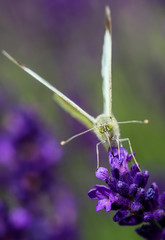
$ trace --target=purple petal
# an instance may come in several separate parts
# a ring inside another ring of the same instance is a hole
[[[104,181],[105,180],[109,178],[109,176],[108,169],[104,168],[105,167],[101,167],[97,169],[95,173],[95,176],[99,179]]]
[[[162,220],[165,215],[165,214],[164,210],[160,209],[158,209],[154,211],[153,215],[155,220],[158,221]]]
[[[142,210],[143,207],[141,203],[139,202],[132,202],[131,207],[132,212],[140,212],[138,211]]]
[[[127,183],[120,181],[118,181],[117,188],[118,193],[122,196],[127,196],[129,191],[129,185]]]
[[[142,171],[143,177],[143,182],[142,187],[144,188],[147,184],[149,176],[149,172],[147,171]]]
[[[145,239],[154,239],[152,240],[160,239],[164,239],[159,237],[161,236],[158,236],[160,232],[160,230],[156,225],[152,224],[145,224],[143,225],[139,228],[136,229],[136,232]]]
[[[88,192],[88,196],[92,199],[98,199],[98,197],[96,195],[96,189],[92,189]]]
[[[111,208],[112,203],[113,203],[117,201],[117,197],[116,197],[112,194],[110,194],[109,197],[109,199],[103,199],[99,200],[96,206],[96,211],[97,211],[101,210],[105,208],[107,213],[108,212],[112,209]]]
[[[111,210],[111,203],[109,199],[101,199],[103,200],[99,200],[96,206],[96,211],[99,211],[104,209],[105,208],[107,213],[108,212]]]
[[[145,212],[144,215],[143,220],[146,222],[151,222],[153,219],[153,214],[150,212]]]
[[[98,197],[98,199],[109,198],[109,196],[111,192],[111,190],[107,187],[103,185],[95,185],[97,192],[96,193]]]
[[[135,184],[131,184],[129,187],[129,194],[133,196],[135,196],[135,195],[137,192],[138,186]]]
[[[129,216],[125,218],[118,223],[121,225],[133,225],[131,226],[136,225],[142,222],[143,218],[142,220],[142,217],[134,215],[130,215],[132,216]]]
[[[133,156],[134,154],[135,156],[135,151],[132,156],[132,154],[128,154],[127,159],[128,163],[129,162],[132,160]]]
[[[125,218],[129,213],[129,210],[121,210],[119,211],[114,215],[113,220],[116,222],[118,222]]]
[[[162,207],[164,210],[165,206],[165,192],[164,192],[160,195],[159,199],[159,203],[161,209]]]
[[[128,208],[130,205],[130,200],[127,198],[120,196],[119,195],[117,202],[116,202],[119,207],[122,208]]]
[[[93,199],[101,199],[99,200],[104,199],[109,199],[109,198],[111,191],[109,188],[103,185],[97,185],[96,184],[95,189],[91,189],[88,193],[88,196]]]
[[[155,206],[156,205],[157,205],[159,193],[158,192],[158,187],[156,183],[154,181],[151,186],[153,189],[155,193],[153,198]]]
[[[114,192],[118,191],[116,190],[118,181],[116,178],[112,177],[112,179],[111,177],[108,183],[108,184],[110,188],[113,192]]]
[[[130,174],[133,178],[135,176],[138,171],[139,173],[139,170],[136,164],[133,164],[131,167],[130,172]]]
[[[149,176],[149,175],[148,171],[143,171],[141,172],[137,172],[134,178],[134,183],[138,185],[138,187],[145,187],[147,183]]]
[[[133,179],[130,174],[129,172],[124,172],[121,176],[120,174],[120,179],[119,180],[128,184],[129,185],[133,183]]]
[[[142,188],[138,188],[135,198],[136,201],[139,202],[143,202],[145,198],[145,190]]]
[[[111,171],[111,173],[114,178],[119,180],[120,176],[120,173],[118,168],[112,168]]]

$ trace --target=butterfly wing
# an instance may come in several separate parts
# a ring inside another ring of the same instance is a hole
[[[110,8],[106,6],[105,11],[105,30],[103,48],[102,58],[101,67],[101,73],[103,80],[103,101],[104,99],[103,111],[107,116],[111,116],[112,114],[112,75],[111,70],[112,66],[111,61],[112,63],[112,34],[111,21]]]
[[[58,94],[54,94],[54,100],[67,112],[73,117],[78,120],[82,123],[88,128],[92,128],[95,122],[95,119],[82,109],[79,106],[69,99],[68,99],[64,94],[62,98],[62,96]]]
[[[2,52],[7,58],[13,62],[22,69],[33,77],[38,81],[54,92],[54,98],[59,105],[67,112],[72,116],[78,120],[82,123],[88,128],[92,128],[95,121],[95,118],[90,115],[81,108],[71,100],[58,90],[48,82],[33,71],[20,63],[17,61],[12,57],[5,51],[3,50]]]

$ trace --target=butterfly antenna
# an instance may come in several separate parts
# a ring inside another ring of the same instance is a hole
[[[61,141],[60,143],[62,146],[69,142],[75,138],[82,135],[95,129],[97,127],[93,127],[93,128],[87,130],[75,135],[71,137],[65,141]]]
[[[122,124],[133,123],[148,124],[149,124],[149,120],[147,119],[143,120],[139,120],[141,121],[137,120],[133,120],[129,121],[118,122],[118,124]]]

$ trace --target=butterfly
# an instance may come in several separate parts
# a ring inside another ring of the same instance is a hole
[[[111,16],[110,9],[107,5],[105,8],[105,29],[103,45],[103,49],[101,65],[101,73],[103,80],[103,84],[102,88],[103,92],[103,98],[104,102],[103,107],[103,113],[96,117],[96,118],[92,116],[58,90],[47,81],[41,77],[36,73],[30,69],[23,65],[17,61],[4,50],[2,52],[7,58],[13,62],[30,75],[48,88],[53,91],[54,95],[54,100],[67,112],[73,117],[79,121],[86,126],[88,130],[81,133],[77,134],[65,141],[61,141],[61,145],[63,145],[75,138],[81,135],[90,131],[94,132],[100,141],[96,144],[97,164],[97,170],[99,167],[99,145],[104,144],[106,148],[109,147],[112,149],[112,147],[118,147],[119,155],[120,157],[120,146],[122,146],[122,142],[127,141],[129,145],[131,153],[135,162],[138,167],[138,164],[133,153],[132,147],[129,138],[120,139],[120,135],[119,124],[130,123],[141,123],[148,124],[148,120],[140,121],[135,120],[122,122],[118,122],[112,112],[112,63],[111,65],[112,59],[112,35]]]

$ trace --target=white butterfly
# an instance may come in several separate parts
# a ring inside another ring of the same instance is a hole
[[[100,141],[96,144],[97,162],[97,169],[99,166],[99,153],[98,146],[102,143],[107,147],[116,147],[120,150],[119,146],[120,146],[122,142],[127,141],[129,144],[130,150],[135,162],[138,166],[137,162],[134,156],[133,152],[129,138],[120,139],[119,124],[126,123],[143,123],[147,124],[149,120],[140,121],[132,120],[134,121],[117,122],[117,121],[112,112],[112,67],[111,63],[112,59],[112,32],[111,23],[110,8],[106,5],[105,12],[105,30],[103,48],[103,52],[101,66],[101,73],[103,80],[103,96],[104,100],[103,113],[96,118],[90,115],[62,93],[54,87],[48,82],[30,69],[18,62],[5,51],[1,52],[9,59],[29,74],[48,88],[54,92],[54,98],[57,103],[66,111],[73,117],[75,118],[85,125],[89,129],[81,133],[77,134],[70,138],[66,141],[62,141],[61,144],[62,146],[76,137],[87,132],[92,131],[95,133]],[[119,151],[119,157],[120,153]]]

